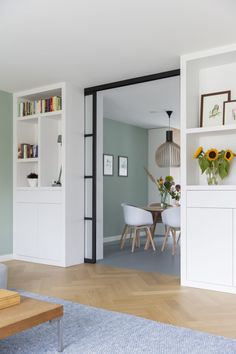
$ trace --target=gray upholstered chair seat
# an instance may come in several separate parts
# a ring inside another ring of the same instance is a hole
[[[0,263],[0,289],[4,289],[7,288],[7,267],[3,264]]]

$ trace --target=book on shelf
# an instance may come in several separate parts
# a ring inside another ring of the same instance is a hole
[[[18,159],[36,158],[38,157],[38,145],[36,144],[33,145],[25,143],[23,143],[18,145]]]
[[[35,100],[31,101],[28,100],[19,102],[18,107],[18,116],[20,117],[24,117],[30,115],[45,113],[57,111],[62,109],[62,100],[60,96],[51,96],[51,97],[44,99]]]

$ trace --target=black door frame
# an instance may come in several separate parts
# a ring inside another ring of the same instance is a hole
[[[92,176],[85,175],[85,179],[92,178],[92,217],[85,217],[85,220],[90,220],[92,223],[92,258],[85,258],[84,261],[86,263],[96,263],[97,232],[97,226],[96,228],[97,220],[97,158],[97,93],[100,91],[133,85],[152,81],[169,78],[171,77],[180,76],[180,69],[174,69],[176,70],[167,71],[159,73],[138,77],[95,86],[86,88],[84,90],[84,96],[92,95],[92,102],[93,130],[91,134],[84,134],[85,139],[92,136]]]

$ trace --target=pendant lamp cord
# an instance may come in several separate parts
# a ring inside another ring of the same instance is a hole
[[[169,131],[170,129],[170,119],[173,112],[174,111],[167,110],[166,112],[169,118]]]

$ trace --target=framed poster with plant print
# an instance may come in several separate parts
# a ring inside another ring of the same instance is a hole
[[[128,157],[122,156],[118,156],[118,176],[125,177],[129,176],[128,175]]]
[[[224,101],[230,101],[231,97],[231,92],[229,89],[228,91],[224,91],[212,93],[205,94],[201,95],[200,121],[200,126],[202,127],[206,127],[223,125],[223,111]]]
[[[114,174],[114,156],[110,154],[104,154],[103,157],[103,175],[106,176],[113,176]]]
[[[224,102],[223,118],[223,122],[225,126],[226,125],[236,124],[236,100],[231,100],[233,101],[228,101]]]

